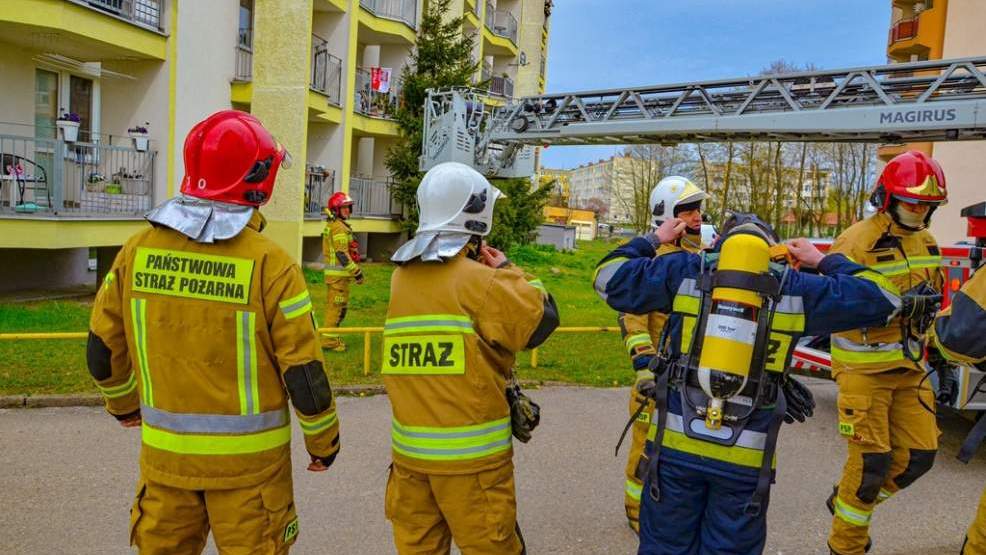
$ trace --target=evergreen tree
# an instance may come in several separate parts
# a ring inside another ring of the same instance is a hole
[[[447,18],[451,0],[429,0],[421,20],[415,49],[410,56],[410,62],[404,69],[401,76],[402,90],[399,104],[393,115],[399,127],[400,136],[387,155],[386,164],[394,179],[392,193],[397,201],[405,206],[405,229],[412,230],[417,226],[418,218],[416,191],[423,175],[419,170],[419,158],[422,152],[424,117],[424,109],[428,89],[470,86],[472,77],[478,69],[478,62],[473,62],[474,36],[463,34],[463,17]]]

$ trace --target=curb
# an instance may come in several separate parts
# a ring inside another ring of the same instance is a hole
[[[104,402],[100,394],[47,394],[43,395],[0,395],[0,409],[48,408],[88,406],[103,406]],[[370,384],[372,385],[363,385],[341,386],[332,389],[337,396],[356,397],[363,397],[387,394],[383,385]],[[578,385],[561,382],[541,381],[521,381],[522,387],[530,389],[537,389],[547,386],[576,386]]]

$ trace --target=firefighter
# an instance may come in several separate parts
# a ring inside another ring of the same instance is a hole
[[[934,395],[929,384],[920,385],[925,372],[922,365],[921,331],[912,327],[907,319],[897,318],[885,325],[865,326],[831,336],[832,370],[838,386],[839,432],[848,439],[848,456],[841,480],[826,503],[833,516],[828,543],[832,552],[841,555],[863,554],[870,546],[869,529],[874,507],[914,482],[932,467],[938,447],[938,431],[934,410]],[[938,246],[927,228],[935,208],[946,202],[946,183],[940,164],[919,151],[908,151],[887,162],[869,199],[879,212],[846,229],[835,241],[830,252],[840,253],[881,273],[896,291],[922,290],[929,293],[941,292],[944,280]]]
[[[415,237],[400,247],[391,259],[399,265],[393,274],[384,337],[383,378],[392,408],[392,462],[385,500],[385,516],[392,522],[397,553],[449,553],[452,540],[466,554],[517,554],[525,551],[516,518],[511,433],[525,438],[532,426],[526,408],[508,402],[507,391],[516,352],[540,345],[558,325],[557,307],[539,280],[527,275],[496,249],[484,244],[482,238],[491,231],[494,204],[501,193],[480,174],[464,164],[447,162],[428,170],[416,193],[421,217]]]
[[[936,317],[934,325],[929,331],[928,344],[950,362],[968,365],[982,365],[986,360],[986,343],[982,339],[986,334],[986,271],[979,270],[952,298],[951,304]],[[962,553],[966,555],[986,555],[986,491],[983,492],[975,519],[968,531]],[[986,435],[986,418],[980,418],[965,442],[958,458],[967,464]]]
[[[326,210],[327,222],[322,234],[323,250],[323,257],[325,261],[324,280],[327,287],[327,292],[324,324],[329,327],[339,327],[347,314],[350,283],[363,284],[364,278],[359,264],[360,260],[359,245],[353,238],[352,229],[346,221],[351,215],[353,201],[345,192],[335,192],[328,201]],[[321,348],[339,352],[345,351],[346,346],[339,334],[329,334],[322,337]]]
[[[152,226],[134,235],[122,247],[97,294],[91,318],[87,352],[88,368],[112,415],[124,426],[141,428],[140,476],[130,519],[130,539],[142,554],[201,553],[211,528],[219,553],[286,553],[299,531],[292,490],[288,395],[295,409],[311,459],[309,471],[325,471],[339,452],[338,420],[315,329],[311,300],[300,268],[286,252],[261,234],[266,221],[257,208],[270,199],[278,169],[290,162],[287,153],[254,116],[228,109],[214,114],[192,128],[184,144],[185,173],[179,195],[154,208],[146,217]]]
[[[629,525],[635,532],[639,531],[639,511],[642,483],[647,461],[642,456],[653,405],[640,391],[654,385],[654,374],[648,367],[655,356],[659,338],[667,316],[657,311],[643,315],[620,313],[618,319],[623,339],[636,374],[634,386],[631,390],[629,402],[629,414],[636,417],[633,429],[628,459],[625,470],[624,503]],[[675,242],[662,245],[657,251],[657,256],[682,250],[697,252],[703,248],[701,230],[703,221],[702,204],[708,195],[686,178],[678,176],[669,176],[659,181],[650,194],[649,204],[655,227],[674,216],[686,222],[685,234]],[[640,410],[642,403],[646,408]]]
[[[864,324],[881,326],[900,305],[900,298],[879,285],[883,277],[841,255],[824,256],[808,241],[796,238],[787,247],[791,256],[805,267],[817,267],[823,276],[804,274],[770,261],[771,253],[783,252],[771,227],[751,214],[728,217],[715,248],[700,255],[682,251],[654,257],[659,246],[679,239],[687,224],[676,218],[665,221],[654,234],[636,238],[607,255],[597,268],[593,286],[603,299],[616,310],[641,314],[656,311],[668,313],[669,347],[652,365],[658,382],[654,387],[655,408],[646,448],[648,466],[642,493],[639,554],[762,553],[766,537],[766,514],[773,471],[773,456],[781,421],[802,421],[812,414],[814,403],[808,390],[784,373],[792,350],[801,334],[827,333]]]

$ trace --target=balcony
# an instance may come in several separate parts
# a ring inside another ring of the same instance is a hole
[[[88,6],[100,11],[106,12],[124,20],[159,32],[163,30],[161,14],[162,9],[161,0],[92,0],[82,1],[76,0],[75,3]]]
[[[234,61],[235,65],[233,78],[234,82],[250,82],[252,79],[252,29],[239,29]]]
[[[355,111],[360,114],[377,118],[392,119],[392,114],[398,104],[400,93],[399,88],[394,81],[395,76],[391,74],[391,81],[387,92],[374,90],[371,71],[366,68],[357,68],[356,74],[355,101]]]
[[[329,102],[337,106],[341,106],[341,89],[342,63],[341,59],[329,53],[326,40],[313,34],[311,50],[312,54],[311,69],[312,67],[311,89],[328,97]]]
[[[359,177],[353,176],[350,181],[349,194],[354,201],[353,210],[353,217],[360,217],[396,219],[402,213],[399,204],[395,202],[391,193],[391,178],[381,178]]]
[[[416,21],[417,7],[416,0],[360,0],[360,6],[368,11],[377,17],[403,23],[412,29],[416,29]]]
[[[496,10],[494,5],[488,1],[486,3],[486,9],[485,26],[495,35],[510,40],[516,47],[517,43],[517,38],[518,26],[516,18],[509,12],[501,10]]]
[[[306,170],[305,204],[304,215],[305,219],[320,219],[330,197],[334,191],[335,179],[335,172],[320,165],[307,165]]]
[[[904,19],[897,22],[891,26],[889,33],[888,45],[905,40],[912,39],[918,36],[918,30],[920,18],[915,17],[910,19]]]
[[[489,84],[488,91],[492,94],[502,96],[508,98],[513,98],[514,83],[508,76],[494,76],[489,79]]]
[[[67,143],[63,140],[0,135],[0,214],[5,216],[26,215],[103,219],[112,218],[139,218],[154,205],[154,169],[156,150],[139,151],[131,146],[121,146],[131,139],[90,137],[94,142]]]

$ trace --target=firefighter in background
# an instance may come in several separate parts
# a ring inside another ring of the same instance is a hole
[[[646,458],[642,457],[654,403],[639,391],[654,384],[654,374],[649,368],[658,347],[659,337],[668,316],[657,311],[641,315],[620,313],[618,319],[623,339],[636,374],[636,379],[629,398],[629,416],[637,415],[633,428],[629,454],[625,470],[626,478],[624,490],[625,509],[629,525],[635,532],[639,531],[639,513],[641,489],[646,469]],[[654,225],[658,226],[669,218],[678,218],[686,223],[685,232],[676,242],[661,245],[656,256],[683,250],[696,253],[703,248],[701,232],[702,219],[702,203],[708,195],[686,178],[678,176],[670,176],[660,180],[651,192],[649,202]],[[642,404],[646,407],[639,411]]]
[[[501,195],[482,175],[464,164],[447,162],[428,170],[416,192],[421,216],[415,237],[400,247],[391,259],[400,266],[393,273],[384,337],[383,378],[392,408],[392,465],[386,493],[385,514],[392,523],[397,553],[449,553],[452,540],[464,554],[516,554],[525,552],[516,517],[511,433],[523,440],[534,426],[525,402],[507,394],[516,352],[540,345],[558,325],[557,307],[539,280],[525,274],[496,249],[485,245],[481,239],[491,231],[494,204]]]
[[[287,253],[260,233],[266,221],[257,209],[269,200],[279,167],[290,161],[285,151],[255,117],[230,109],[212,115],[192,128],[184,144],[185,173],[179,195],[147,213],[151,227],[131,237],[120,250],[95,299],[86,356],[89,370],[106,401],[106,409],[124,426],[142,428],[141,473],[131,514],[130,539],[142,554],[202,552],[211,528],[219,553],[286,553],[298,534],[298,522],[293,501],[288,396],[295,408],[311,460],[308,470],[321,472],[331,465],[339,450],[338,420],[314,325],[311,300],[300,268]]]
[[[327,291],[324,326],[329,327],[340,327],[347,313],[351,281],[362,284],[364,280],[362,272],[358,264],[360,262],[359,245],[353,238],[352,229],[346,221],[351,215],[353,201],[345,192],[336,192],[329,199],[326,210],[327,222],[322,234],[323,256],[325,265],[324,276]],[[323,349],[335,351],[345,351],[346,346],[339,334],[328,334],[323,336],[321,345]]]
[[[920,330],[910,329],[908,320],[899,317],[883,326],[859,326],[854,330],[831,336],[832,373],[838,385],[839,432],[848,439],[848,456],[842,477],[826,504],[834,515],[828,545],[838,555],[864,554],[871,542],[868,533],[874,507],[914,482],[932,467],[938,447],[939,432],[934,412],[935,397],[929,383],[921,386],[923,374]],[[935,208],[947,202],[945,177],[939,164],[922,152],[909,151],[890,160],[881,174],[869,200],[879,211],[845,230],[833,243],[831,253],[840,253],[881,273],[898,292],[912,291],[941,292],[944,278],[938,246],[927,228]]]
[[[861,322],[880,326],[900,307],[900,298],[880,286],[883,277],[841,255],[824,256],[804,238],[791,241],[787,247],[789,255],[806,267],[817,267],[822,276],[801,273],[769,262],[777,238],[770,226],[752,215],[733,215],[723,224],[722,234],[713,250],[697,254],[682,251],[655,257],[659,245],[679,240],[687,224],[676,218],[665,221],[654,234],[637,238],[611,252],[598,265],[593,283],[597,292],[613,309],[640,314],[657,311],[668,313],[669,347],[654,364],[657,380],[653,389],[656,407],[647,441],[648,467],[641,499],[639,554],[682,555],[700,553],[762,553],[766,539],[766,515],[773,472],[773,457],[781,421],[805,420],[815,407],[809,391],[784,372],[799,337],[852,328]],[[728,366],[736,374],[709,370]],[[744,398],[722,404],[737,393]]]
[[[986,333],[986,272],[980,269],[960,290],[953,295],[951,304],[936,317],[934,325],[929,331],[928,346],[942,355],[946,360],[958,364],[981,366],[986,360],[986,341],[982,341]],[[968,531],[962,555],[986,555],[986,491],[983,492],[975,519]],[[965,442],[959,455],[961,461],[968,463],[986,434],[986,418],[980,418]]]

